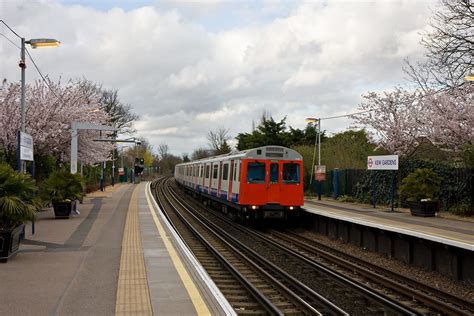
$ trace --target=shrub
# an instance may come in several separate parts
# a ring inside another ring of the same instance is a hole
[[[338,201],[343,202],[351,203],[355,202],[355,199],[353,197],[346,195],[342,195],[337,198]]]
[[[409,201],[419,201],[423,199],[432,200],[440,190],[442,178],[435,173],[432,169],[424,168],[417,169],[402,180],[402,184],[399,191],[402,197],[407,199]]]
[[[37,189],[33,179],[28,174],[18,174],[8,165],[4,164],[0,164],[0,230],[13,228],[33,218],[35,210],[39,208],[38,200],[35,197],[35,193]]]
[[[461,203],[451,207],[449,210],[452,214],[460,216],[468,217],[469,216],[474,216],[474,206],[466,203]]]
[[[47,180],[43,184],[42,193],[41,195],[44,200],[54,202],[52,203],[67,201],[71,201],[83,198],[84,190],[84,186],[82,178],[79,174],[71,174],[70,172],[63,170],[53,172]]]

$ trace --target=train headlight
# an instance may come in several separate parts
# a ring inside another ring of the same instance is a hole
[[[295,207],[291,206],[290,205],[289,210],[294,210],[294,208]]]
[[[253,205],[251,206],[252,210],[256,210],[258,207],[259,206]]]

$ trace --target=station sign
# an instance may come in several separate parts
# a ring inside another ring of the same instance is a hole
[[[398,155],[382,155],[380,156],[368,156],[367,163],[367,169],[370,170],[398,170],[399,168],[399,159]]]
[[[33,161],[34,159],[33,143],[33,139],[31,135],[21,132],[20,133],[20,160]]]
[[[325,181],[326,179],[326,166],[324,165],[316,165],[315,168],[315,180],[318,181]]]

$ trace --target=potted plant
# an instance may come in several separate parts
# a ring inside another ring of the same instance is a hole
[[[406,198],[412,215],[417,216],[435,216],[438,206],[438,201],[432,200],[439,192],[442,178],[435,173],[432,169],[424,168],[420,168],[409,174],[407,177],[402,180],[402,184],[400,188],[400,193],[402,197]]]
[[[51,201],[54,211],[56,217],[61,218],[69,218],[71,211],[75,210],[76,204],[76,200],[82,199],[84,192],[84,187],[82,177],[78,174],[72,174],[64,170],[62,170],[53,172],[47,180],[43,184],[43,189],[42,196],[44,200]]]
[[[32,219],[36,210],[39,206],[38,199],[34,196],[37,189],[33,180],[28,174],[18,174],[8,165],[4,164],[0,164],[0,262],[5,262],[19,251],[20,238],[20,234],[24,229],[24,222]]]

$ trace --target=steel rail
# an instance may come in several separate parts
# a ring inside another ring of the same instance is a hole
[[[441,312],[451,314],[468,315],[474,311],[474,304],[471,302],[427,285],[376,265],[351,255],[329,247],[317,241],[297,234],[290,231],[280,232],[272,230],[270,234],[294,244],[301,248],[313,253],[335,264],[354,271],[373,281],[395,290],[403,294],[414,298]],[[439,300],[446,300],[453,304],[448,304]],[[317,249],[316,247],[324,248],[325,250]],[[467,312],[462,309],[468,309],[471,312]],[[337,255],[333,254],[327,251],[335,252]],[[340,258],[345,257],[346,259]]]
[[[282,250],[288,252],[317,269],[322,270],[326,273],[330,275],[344,283],[368,295],[374,299],[380,302],[386,306],[390,306],[392,309],[396,310],[405,314],[416,314],[416,311],[403,305],[396,303],[391,299],[380,294],[355,281],[349,279],[340,273],[333,270],[325,267],[291,250],[283,246],[268,238],[262,234],[243,226],[238,226],[237,229],[243,231],[247,234],[252,234],[257,237],[263,240],[272,244]],[[228,218],[219,213],[218,213],[211,209],[207,208],[207,210],[212,212],[216,215],[227,222],[232,223],[232,221]]]
[[[266,278],[266,279],[271,281],[273,286],[275,286],[288,297],[290,297],[293,301],[298,303],[305,313],[321,315],[321,313],[286,286],[276,279],[251,259],[241,252],[241,251],[231,244],[222,235],[229,235],[219,227],[210,222],[204,218],[201,217],[199,213],[196,214],[191,206],[180,198],[174,191],[170,190],[170,194],[172,194],[176,201],[182,207],[188,210],[190,216],[217,238],[221,242],[224,244],[235,253],[239,255],[247,264],[251,266]],[[348,315],[339,309],[340,313],[344,315]],[[305,291],[313,291],[310,289],[305,287]],[[337,309],[332,309],[333,312],[339,308],[333,306]],[[267,264],[271,264],[270,262],[266,262]]]
[[[212,254],[234,277],[251,295],[251,296],[255,298],[268,314],[273,315],[283,315],[283,313],[262,293],[249,281],[213,246],[205,239],[203,235],[196,230],[193,226],[178,210],[171,201],[164,191],[162,191],[163,197],[167,200],[168,205],[173,209],[175,213],[183,223],[192,233]],[[167,213],[161,199],[157,198],[157,202],[162,210]],[[165,181],[156,189],[163,190],[166,179]],[[167,218],[170,219],[169,215],[166,214]],[[176,226],[172,226],[176,229]]]
[[[323,305],[333,314],[349,315],[349,314],[330,301],[286,272],[247,246],[223,229],[217,225],[204,218],[201,213],[191,214],[200,221],[202,220],[208,222],[203,225],[208,225],[212,226],[212,230],[218,231],[218,237],[225,236],[227,240],[231,241],[246,252],[254,260],[258,261],[261,264],[255,266],[264,273],[268,275],[268,277],[274,279],[268,272],[262,270],[260,266],[267,266],[272,271],[284,279],[293,287],[299,289],[299,292],[303,293],[313,301]],[[277,280],[273,282],[278,282],[284,291],[286,291],[296,299],[307,306],[311,306],[305,300]],[[178,200],[178,202],[183,204],[183,206],[189,209],[194,208],[177,194],[174,190],[170,189]],[[229,224],[234,225],[236,224],[228,220]]]

